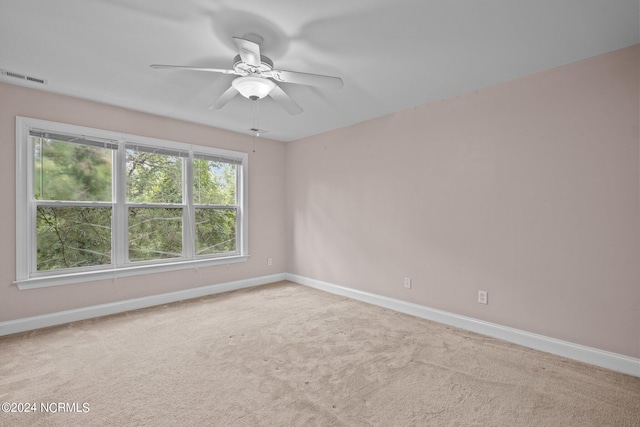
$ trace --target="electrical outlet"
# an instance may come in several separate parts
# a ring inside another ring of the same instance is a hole
[[[488,292],[486,291],[478,291],[478,303],[483,304],[488,304]]]
[[[267,261],[267,265],[270,266],[272,265],[272,258],[268,258]]]
[[[408,289],[410,289],[412,286],[412,281],[410,277],[405,277],[404,280],[404,287]]]

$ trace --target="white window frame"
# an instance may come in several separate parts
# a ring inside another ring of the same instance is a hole
[[[21,290],[153,273],[243,262],[248,261],[248,153],[240,152],[116,132],[17,116],[16,121],[16,278],[15,283]],[[90,139],[104,139],[118,144],[114,163],[113,184],[115,191],[112,203],[99,202],[100,205],[112,205],[112,264],[105,266],[84,267],[59,271],[35,271],[36,243],[35,223],[36,219],[36,203],[34,194],[33,175],[34,168],[33,150],[30,134],[31,128],[56,133],[82,135]],[[126,197],[125,146],[131,144],[183,152],[187,152],[184,182],[183,227],[188,227],[183,234],[183,257],[179,258],[145,261],[127,262],[127,256]],[[196,256],[193,251],[195,237],[193,231],[195,212],[192,190],[193,186],[192,162],[195,154],[206,155],[221,158],[232,159],[238,163],[237,184],[237,211],[236,250],[235,254]]]

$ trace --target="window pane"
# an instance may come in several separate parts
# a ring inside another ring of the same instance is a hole
[[[196,254],[201,255],[231,253],[236,251],[236,209],[196,209]]]
[[[134,150],[127,148],[126,153],[127,189],[127,201],[142,203],[182,203],[182,181],[183,159],[178,156],[160,154]]]
[[[111,220],[112,212],[111,208],[77,207],[45,207],[39,206],[37,210],[37,271],[90,266],[111,264]]]
[[[194,204],[201,204],[236,205],[236,181],[237,165],[229,163],[196,158],[193,162],[194,186]]]
[[[39,200],[94,201],[112,201],[112,149],[79,144],[37,137],[33,137],[34,161],[34,190],[35,198]]]
[[[182,208],[129,208],[128,216],[129,220],[128,234],[129,238],[129,261],[135,261],[182,257]]]

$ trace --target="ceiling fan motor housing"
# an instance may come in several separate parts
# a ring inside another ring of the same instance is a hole
[[[234,63],[233,67],[235,71],[239,74],[244,75],[254,75],[261,76],[262,73],[268,72],[273,70],[273,61],[269,58],[260,54],[261,65],[257,66],[251,65],[246,63],[242,61],[240,55],[236,55],[234,59]]]

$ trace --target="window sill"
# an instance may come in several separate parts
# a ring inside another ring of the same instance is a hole
[[[183,261],[159,264],[132,266],[102,270],[56,275],[18,280],[14,282],[20,290],[26,290],[77,283],[110,279],[146,274],[159,273],[187,269],[194,269],[211,266],[245,262],[249,259],[249,255],[236,255],[228,257]]]

